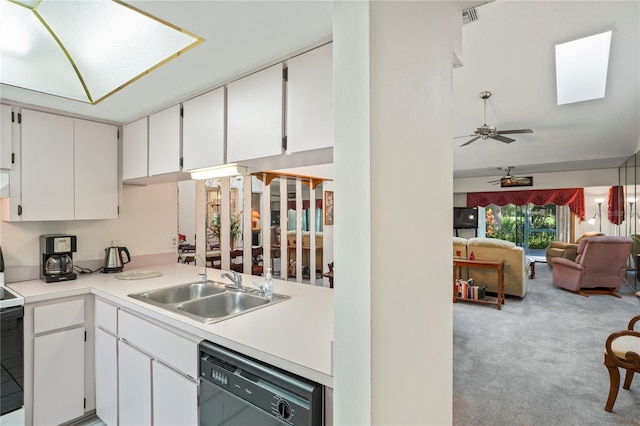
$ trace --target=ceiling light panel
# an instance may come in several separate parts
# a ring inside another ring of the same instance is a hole
[[[201,38],[148,15],[121,2],[105,0],[75,1],[41,0],[33,10],[13,2],[2,1],[2,12],[8,10],[8,15],[0,14],[0,27],[18,15],[21,29],[36,41],[32,43],[36,47],[21,55],[3,48],[1,77],[3,83],[92,103],[96,103],[201,42]],[[25,69],[30,71],[25,78]]]
[[[605,96],[607,74],[612,31],[603,33],[556,45],[557,104],[559,105],[601,98]]]

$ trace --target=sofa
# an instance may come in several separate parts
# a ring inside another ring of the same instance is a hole
[[[528,275],[529,265],[523,249],[508,241],[498,239],[477,237],[468,239],[453,236],[453,254],[455,258],[460,251],[460,257],[469,257],[473,253],[476,260],[504,260],[504,282],[505,294],[522,298],[526,295],[528,286]],[[476,285],[487,286],[487,291],[497,293],[496,270],[475,268],[463,268],[462,279],[473,278]]]
[[[578,243],[585,237],[602,236],[606,234],[595,231],[590,231],[584,233],[577,239],[575,243],[571,243],[558,241],[552,241],[546,250],[546,258],[548,266],[552,268],[553,264],[552,259],[556,257],[566,259],[571,261],[575,261],[577,254]]]

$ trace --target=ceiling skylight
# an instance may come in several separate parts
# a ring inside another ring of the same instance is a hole
[[[603,33],[556,45],[557,104],[559,105],[595,99],[603,98],[605,93],[612,31]]]
[[[118,0],[87,0],[75,1],[53,0],[0,0],[0,82],[5,84],[76,100],[95,104],[203,41],[201,38],[136,9]]]

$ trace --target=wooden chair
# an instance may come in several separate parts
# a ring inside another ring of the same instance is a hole
[[[626,330],[616,332],[611,334],[606,340],[605,349],[604,364],[609,372],[610,382],[610,388],[608,398],[604,409],[608,412],[612,411],[618,393],[620,382],[619,367],[626,370],[625,378],[623,388],[629,390],[635,372],[640,373],[640,331],[634,331],[634,326],[640,319],[640,314],[631,319]]]
[[[263,271],[263,246],[257,247],[252,247],[252,275],[262,275]]]
[[[233,260],[237,258],[243,259],[242,258],[243,254],[243,250],[241,249],[236,249],[231,251],[230,255],[231,259],[230,269],[236,272],[243,273],[243,265],[242,261],[238,263],[234,263]]]
[[[325,273],[323,273],[323,277],[325,277],[329,278],[330,288],[333,288],[333,272],[334,262],[329,262],[331,263],[328,263],[329,272]]]

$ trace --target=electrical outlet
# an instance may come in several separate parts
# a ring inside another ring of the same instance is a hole
[[[170,247],[175,248],[176,248],[178,244],[177,243],[177,237],[170,237]]]

